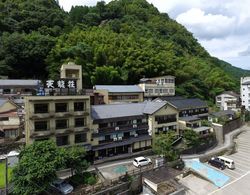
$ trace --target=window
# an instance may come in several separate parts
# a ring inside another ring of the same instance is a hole
[[[168,93],[168,89],[163,89],[163,93]]]
[[[3,94],[10,94],[11,93],[11,89],[3,89]]]
[[[174,89],[169,89],[169,93],[174,93]]]
[[[2,117],[1,116],[0,121],[9,121],[9,117]]]
[[[159,89],[155,89],[155,93],[159,93]]]
[[[84,102],[74,102],[74,111],[84,111]]]
[[[48,130],[48,121],[35,121],[34,124],[34,131],[44,131]]]
[[[86,133],[82,133],[78,134],[75,134],[75,143],[77,143],[86,142],[87,141],[87,137]]]
[[[68,145],[68,136],[66,135],[67,136],[62,136],[56,137],[56,142],[57,146],[61,146]]]
[[[18,131],[16,130],[6,130],[4,131],[5,135],[5,138],[13,138],[17,137],[18,133]]]
[[[99,126],[99,128],[103,128],[108,127],[108,123],[100,123]]]
[[[46,103],[42,103],[44,104],[34,104],[34,112],[35,114],[42,113],[48,113],[48,104]]]
[[[155,117],[155,121],[159,124],[172,122],[176,122],[176,115],[175,114],[173,115],[165,115],[157,116]]]
[[[75,127],[81,127],[85,126],[85,118],[75,118]]]
[[[68,128],[68,120],[66,119],[59,119],[61,120],[56,120],[56,129],[63,129]]]
[[[55,111],[58,112],[67,112],[68,110],[68,108],[67,103],[56,103],[55,106]]]

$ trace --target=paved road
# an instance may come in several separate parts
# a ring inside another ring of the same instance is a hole
[[[248,127],[245,132],[242,133],[235,139],[237,152],[228,156],[228,158],[233,159],[235,163],[236,168],[234,170],[226,169],[222,171],[224,174],[228,175],[231,179],[231,181],[223,187],[212,192],[209,194],[218,195],[224,194],[231,195],[249,195],[250,193],[250,187],[249,183],[250,179],[250,141],[249,143],[250,137],[250,127]]]

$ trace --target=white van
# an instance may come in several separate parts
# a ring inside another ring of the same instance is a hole
[[[230,169],[235,169],[235,164],[233,160],[227,158],[222,156],[218,156],[217,158],[221,161]]]

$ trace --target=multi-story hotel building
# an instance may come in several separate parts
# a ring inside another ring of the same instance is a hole
[[[134,103],[143,102],[143,91],[139,86],[135,85],[98,85],[94,86],[94,91],[104,96],[104,102],[105,104],[120,103]]]
[[[28,80],[4,79],[0,80],[0,96],[3,97],[13,97],[18,96],[16,97],[23,96],[35,95],[41,84],[41,81],[39,80]]]
[[[217,96],[216,97],[216,106],[220,108],[220,110],[236,110],[241,107],[240,106],[239,95],[231,91],[226,91],[221,94]]]
[[[250,77],[241,77],[241,87],[240,91],[241,95],[240,93],[241,101],[241,105],[244,106],[246,110],[250,111]]]
[[[80,145],[84,146],[87,151],[91,149],[91,136],[90,127],[91,123],[90,116],[90,100],[89,96],[79,96],[33,96],[25,97],[25,132],[26,144],[30,144],[35,141],[51,139],[55,140],[56,144],[59,146]]]
[[[142,102],[144,103],[139,103],[100,105],[92,106],[93,132],[93,144],[92,148],[95,154],[95,158],[98,159],[125,154],[130,154],[151,148],[152,144],[152,139],[155,134],[162,132],[166,132],[169,130],[174,130],[178,135],[178,111],[166,102],[157,103],[159,102]]]
[[[145,99],[153,99],[157,97],[164,96],[174,96],[175,94],[175,77],[173,76],[162,76],[160,77],[148,78],[144,78],[140,79],[140,83],[139,85],[142,89],[144,91],[144,95]]]

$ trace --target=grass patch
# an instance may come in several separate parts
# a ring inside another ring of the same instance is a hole
[[[0,188],[4,188],[5,186],[5,161],[1,162],[0,163]],[[12,180],[11,179],[12,168],[8,167],[8,181]]]

